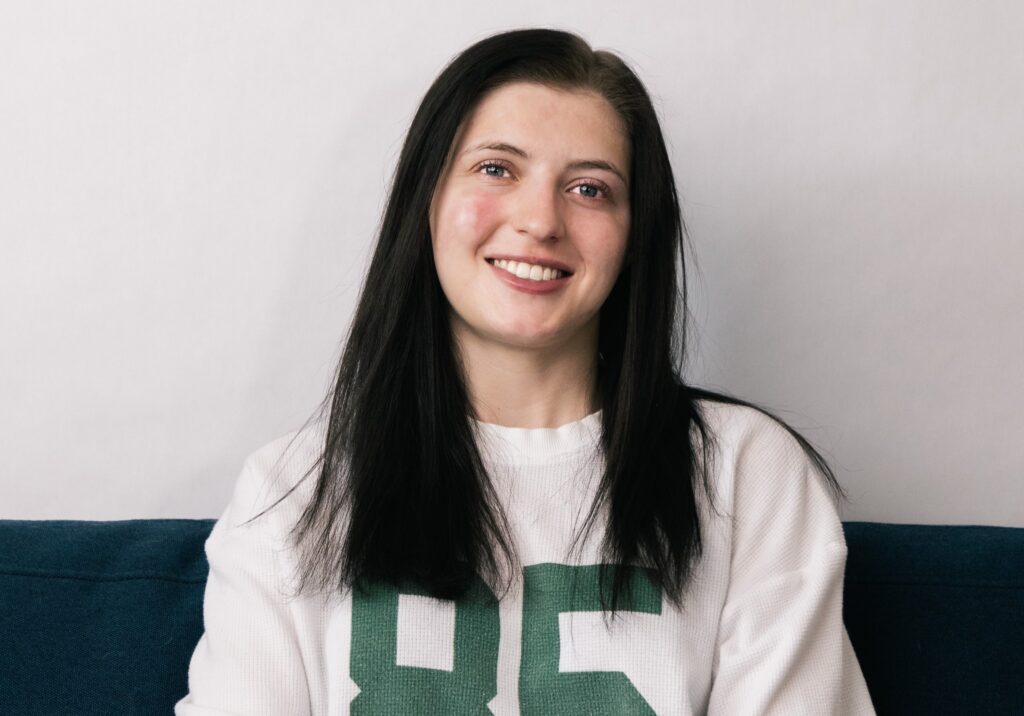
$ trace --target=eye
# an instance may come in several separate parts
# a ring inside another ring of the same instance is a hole
[[[595,180],[587,180],[572,187],[573,190],[581,188],[586,189],[586,193],[580,195],[591,199],[600,200],[606,200],[610,198],[610,190],[608,186]]]
[[[506,172],[510,171],[510,167],[503,163],[496,160],[489,160],[477,166],[476,171],[479,172],[482,170],[492,169],[499,170],[495,172],[486,171],[484,175],[495,178],[506,178],[501,172]]]

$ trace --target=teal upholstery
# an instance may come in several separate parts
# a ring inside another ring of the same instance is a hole
[[[170,714],[173,704],[186,693],[188,660],[202,632],[202,599],[208,569],[203,546],[214,520],[44,521],[0,520],[0,715]],[[848,547],[843,617],[879,714],[1024,714],[1024,528],[907,525],[844,522]]]
[[[844,526],[848,549],[844,591],[844,621],[879,714],[1024,714],[1024,528],[981,526],[919,525],[848,522]]]

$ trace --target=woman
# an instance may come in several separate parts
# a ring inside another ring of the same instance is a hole
[[[842,620],[841,603],[846,544],[830,490],[842,492],[821,456],[782,422],[740,400],[686,386],[680,377],[685,333],[683,231],[672,173],[656,114],[638,77],[614,54],[594,51],[575,34],[526,29],[490,37],[465,50],[447,66],[425,95],[403,146],[376,248],[323,419],[250,455],[229,505],[206,543],[210,569],[204,604],[205,629],[189,668],[189,694],[176,706],[176,714],[245,713],[515,714],[874,713]]]

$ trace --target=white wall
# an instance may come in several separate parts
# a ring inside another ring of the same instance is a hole
[[[1024,247],[1024,43],[1024,7],[1012,2],[663,2],[362,4],[254,1],[141,4],[126,1],[6,3],[0,11],[0,454],[0,518],[123,519],[149,517],[218,517],[246,454],[305,421],[325,391],[351,315],[392,168],[417,102],[446,61],[468,44],[496,31],[535,24],[570,29],[631,61],[656,97],[672,152],[693,247],[692,309],[700,342],[690,378],[777,408],[828,455],[852,498],[843,519],[1024,526]]]

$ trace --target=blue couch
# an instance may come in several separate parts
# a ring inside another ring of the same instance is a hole
[[[173,704],[187,692],[187,663],[202,632],[202,600],[208,569],[203,546],[214,520],[44,521],[0,520],[0,713],[4,715],[170,714]],[[843,617],[879,714],[1024,714],[1024,528],[976,526],[934,526],[848,522],[844,524],[848,550]]]

